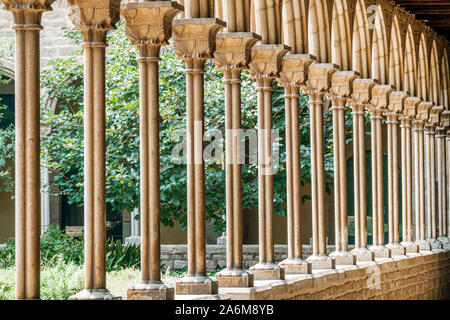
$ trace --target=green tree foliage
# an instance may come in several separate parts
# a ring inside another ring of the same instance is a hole
[[[115,31],[110,32],[108,39],[109,46],[106,61],[106,135],[107,205],[110,210],[116,212],[130,211],[139,206],[139,78],[136,48],[130,45],[125,35],[125,26],[121,23]],[[83,206],[83,76],[84,66],[81,50],[75,52],[70,58],[51,60],[49,69],[43,73],[41,84],[56,107],[42,110],[41,123],[48,128],[49,133],[42,137],[43,158],[53,175],[53,186],[57,188],[59,193],[66,195],[70,203]],[[172,227],[177,220],[185,228],[187,223],[186,178],[186,166],[173,160],[172,151],[181,142],[178,133],[186,128],[186,105],[184,63],[176,58],[172,45],[162,48],[160,68],[160,139],[161,161],[161,222]],[[205,84],[205,129],[210,130],[220,130],[224,137],[224,87],[222,73],[211,60],[206,63]],[[279,130],[280,166],[274,181],[274,211],[280,215],[285,215],[286,181],[284,140],[285,136],[284,90],[274,82],[273,105],[273,128]],[[225,173],[221,163],[206,163],[206,198],[207,218],[214,222],[217,230],[224,230],[225,198]],[[310,145],[308,101],[303,92],[300,101],[300,117],[302,186],[310,183]],[[247,129],[256,129],[257,119],[257,102],[255,84],[244,70],[242,78],[242,128]],[[242,167],[243,179],[243,210],[257,208],[257,168],[255,164],[247,164]],[[331,193],[333,168],[331,111],[324,111],[326,191]],[[77,44],[81,43],[79,33],[67,30],[65,35]],[[351,128],[351,116],[347,113],[347,127]],[[303,202],[311,197],[307,194],[303,194]],[[348,141],[352,135],[348,130]]]

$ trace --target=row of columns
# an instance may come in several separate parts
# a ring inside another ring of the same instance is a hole
[[[84,109],[85,115],[85,268],[86,288],[70,299],[119,299],[106,289],[105,120],[105,53],[107,32],[113,28],[122,13],[126,21],[128,38],[139,50],[140,94],[141,231],[142,235],[141,254],[142,280],[128,289],[128,299],[174,299],[174,290],[160,281],[159,193],[159,103],[158,80],[160,47],[167,44],[173,30],[176,54],[186,65],[188,217],[188,274],[176,283],[176,294],[218,294],[218,284],[224,287],[252,287],[255,280],[284,279],[285,273],[310,273],[313,269],[334,269],[336,264],[348,264],[438,247],[447,242],[450,229],[446,200],[450,191],[450,179],[443,179],[450,170],[450,142],[448,113],[440,120],[441,108],[398,91],[391,86],[379,85],[372,79],[357,79],[358,74],[351,71],[339,71],[339,66],[327,63],[312,63],[316,58],[310,55],[288,53],[290,48],[286,45],[258,43],[259,35],[236,29],[218,33],[227,24],[208,13],[208,8],[188,1],[184,19],[172,20],[184,7],[174,1],[107,1],[69,0],[72,22],[83,33],[85,58]],[[16,35],[16,219],[17,299],[39,299],[39,238],[40,232],[39,193],[39,35],[41,14],[50,9],[51,0],[26,5],[6,6],[14,14]],[[203,78],[205,61],[212,57],[224,72],[226,106],[226,135],[227,267],[213,279],[206,275],[205,234],[205,178],[202,140],[204,128]],[[258,90],[259,263],[246,271],[243,267],[242,242],[242,202],[240,154],[241,143],[236,134],[240,127],[240,84],[241,70],[249,68]],[[288,258],[278,265],[274,260],[273,223],[272,97],[274,78],[285,88],[287,147]],[[311,166],[313,253],[306,261],[302,259],[300,211],[300,173],[298,107],[300,86],[305,88],[309,96],[311,129]],[[328,257],[326,245],[323,114],[327,94],[332,100],[335,159],[335,200],[336,252]],[[353,125],[355,216],[355,249],[349,254],[348,247],[345,140],[345,109],[348,103],[352,107]],[[366,217],[365,109],[371,112],[372,150],[373,246],[368,247]],[[389,246],[384,246],[382,117],[387,116],[388,133],[389,227]],[[401,123],[402,194],[403,242],[400,246],[399,227],[398,137],[399,119]],[[438,171],[439,217],[435,217],[434,188],[435,138],[438,142]],[[416,242],[413,244],[412,225],[413,208],[415,210]],[[411,196],[412,184],[412,160],[414,160],[414,203]],[[414,135],[414,158],[411,149],[411,127]],[[425,182],[424,153],[428,172]],[[429,231],[425,233],[425,212]]]

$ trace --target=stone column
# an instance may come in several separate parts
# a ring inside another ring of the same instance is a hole
[[[411,121],[415,118],[417,106],[421,101],[421,99],[416,97],[409,97],[405,99],[403,112],[400,118],[401,122],[401,165],[402,187],[402,240],[401,245],[406,248],[406,253],[409,254],[418,253],[419,248],[413,241],[413,203],[412,164],[412,154],[411,131]]]
[[[13,14],[16,39],[15,76],[15,138],[15,213],[16,273],[16,299],[40,299],[40,238],[41,230],[40,185],[40,41],[41,19],[44,12],[52,10],[51,5],[55,0],[37,1],[1,0],[5,9]]]
[[[74,26],[81,31],[84,40],[83,45],[85,55],[84,107],[84,206],[85,240],[85,289],[69,299],[74,300],[100,300],[121,299],[113,295],[106,289],[106,177],[105,154],[106,150],[105,135],[105,50],[107,46],[106,41],[107,32],[112,29],[120,17],[119,9],[120,1],[116,0],[93,1],[85,0],[68,0],[69,14]]]
[[[241,166],[244,162],[241,156],[242,152],[241,105],[241,73],[243,69],[247,69],[251,56],[251,49],[261,37],[251,32],[222,32],[217,35],[216,48],[214,55],[216,64],[223,70],[225,87],[225,124],[226,134],[225,138],[226,150],[226,225],[227,265],[225,269],[215,275],[220,287],[252,287],[254,282],[254,276],[244,269],[242,246],[243,242],[242,211],[242,179]]]
[[[408,95],[406,91],[394,91],[390,93],[386,115],[387,119],[388,139],[388,216],[389,236],[387,248],[391,251],[391,256],[406,255],[406,249],[400,243],[400,238],[399,221],[400,217],[399,184],[399,152],[398,143],[399,119],[404,107],[404,101]]]
[[[324,97],[331,85],[331,74],[339,68],[336,64],[322,63],[314,63],[309,67],[307,84],[309,91],[310,119],[311,155],[311,182],[312,216],[313,248],[313,254],[306,259],[311,264],[312,270],[319,269],[335,269],[335,260],[328,256],[326,244],[326,227],[325,204],[324,157],[323,116],[324,102]]]
[[[368,249],[375,253],[375,258],[389,258],[391,255],[390,250],[384,246],[385,241],[384,236],[384,214],[383,179],[383,159],[382,136],[382,125],[383,115],[389,103],[389,96],[393,89],[392,85],[375,85],[372,90],[372,98],[369,110],[371,113],[371,143],[372,165],[372,199],[373,243]]]
[[[279,84],[285,88],[285,111],[286,133],[286,191],[287,223],[288,257],[278,265],[285,269],[285,274],[304,274],[311,273],[311,265],[302,258],[301,223],[301,183],[300,146],[299,123],[299,87],[305,85],[308,66],[316,59],[312,55],[306,54],[288,54],[283,57],[282,68],[280,75]]]
[[[415,229],[416,243],[419,247],[419,251],[430,251],[431,249],[430,244],[425,239],[425,187],[424,156],[424,126],[429,117],[429,112],[432,106],[432,102],[421,102],[417,107],[417,111],[415,119],[412,123],[413,127],[414,143],[414,191],[415,197],[414,201],[415,207]]]
[[[447,185],[447,180],[446,160],[448,156],[446,154],[446,132],[450,124],[450,110],[444,110],[441,114],[441,120],[438,128],[437,126],[436,142],[438,159],[437,157],[438,191],[438,214],[439,212],[438,223],[439,229],[438,236],[438,240],[442,243],[444,247],[450,244],[449,234],[447,232],[447,212],[448,208],[446,191]]]
[[[142,2],[135,1],[127,1],[121,5],[121,12],[126,21],[127,35],[133,45],[137,46],[139,54],[138,58],[140,74],[140,217],[142,234],[141,243],[141,282],[127,289],[127,300],[174,300],[174,289],[161,282],[160,271],[160,170],[159,143],[159,58],[161,46],[167,44],[171,35],[172,21],[176,14],[184,8],[175,1],[150,1]]]
[[[426,205],[427,227],[427,240],[431,247],[431,249],[442,249],[442,244],[437,239],[437,231],[436,184],[436,150],[435,143],[436,127],[440,121],[440,115],[445,108],[441,106],[435,106],[431,108],[428,121],[425,125],[425,144],[426,166],[427,171],[426,176]]]
[[[446,129],[445,147],[446,165],[445,163],[446,169],[446,191],[445,191],[447,199],[447,203],[446,207],[447,209],[444,215],[446,215],[446,223],[443,228],[446,228],[447,237],[450,238],[450,126],[447,126]],[[447,249],[450,248],[450,244],[445,244],[443,247]]]
[[[130,236],[125,239],[125,244],[128,245],[140,245],[141,243],[141,237],[140,226],[141,218],[137,219],[136,218],[139,214],[140,216],[139,210],[137,207],[136,209],[132,211],[130,215],[131,219],[130,223],[131,229]]]
[[[258,96],[257,100],[258,108],[258,202],[259,252],[259,263],[251,267],[250,270],[254,275],[256,280],[284,279],[286,271],[274,262],[273,221],[273,175],[272,148],[273,144],[272,137],[272,103],[273,79],[278,76],[282,66],[282,59],[289,49],[286,45],[263,44],[258,44],[253,47],[250,66],[250,71],[253,77],[256,81]]]
[[[205,229],[206,219],[205,196],[205,178],[203,154],[204,110],[204,72],[205,60],[213,57],[215,49],[216,34],[225,26],[225,22],[215,18],[187,18],[174,20],[173,24],[174,44],[175,51],[178,57],[184,60],[186,68],[186,97],[187,119],[187,159],[188,247],[188,274],[176,283],[176,294],[218,294],[218,282],[206,275],[206,236]],[[190,1],[185,4],[194,5]]]
[[[48,166],[44,165],[41,172],[42,177],[41,192],[41,234],[47,231],[51,223],[50,222],[50,176]]]
[[[370,261],[374,261],[374,253],[367,248],[367,225],[366,172],[366,165],[365,156],[366,152],[365,143],[365,110],[372,97],[372,89],[376,83],[373,79],[356,79],[353,83],[352,103],[353,129],[353,145],[354,167],[354,208],[355,230],[355,248],[350,252],[356,256],[356,262]]]
[[[347,218],[348,214],[347,187],[346,142],[346,138],[345,115],[347,102],[353,90],[353,82],[360,74],[353,71],[337,71],[331,77],[331,86],[330,90],[332,102],[333,124],[334,178],[335,226],[335,242],[336,250],[330,255],[335,261],[336,265],[354,265],[356,262],[356,257],[352,253],[348,251],[348,222]]]

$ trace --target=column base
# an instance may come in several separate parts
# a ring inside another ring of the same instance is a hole
[[[401,244],[404,248],[405,246],[406,254],[411,253],[417,253],[419,252],[419,248],[417,244],[413,242],[409,241],[403,241],[405,242],[401,242]]]
[[[438,237],[437,240],[442,243],[443,246],[448,245],[450,245],[450,238],[449,238],[445,236],[440,236],[442,237]]]
[[[391,258],[391,253],[390,249],[383,245],[374,245],[367,248],[371,251],[375,253],[374,254],[375,258]]]
[[[442,249],[442,243],[436,239],[432,238],[428,238],[430,239],[425,240],[429,243],[432,250],[441,249]]]
[[[266,262],[264,263],[259,263],[251,267],[250,270],[254,275],[254,280],[285,280],[285,269],[273,262]]]
[[[414,242],[418,245],[419,249],[419,253],[421,251],[431,251],[431,246],[427,241],[423,240],[416,240],[416,242]]]
[[[127,291],[127,300],[174,300],[174,288],[168,286],[161,282],[157,283],[147,283],[141,282],[130,287]]]
[[[141,243],[141,237],[139,236],[130,236],[125,239],[125,245],[140,245]]]
[[[214,295],[218,294],[218,281],[205,275],[206,276],[199,276],[185,275],[181,280],[177,281],[175,287],[175,291],[177,295]]]
[[[386,245],[386,247],[390,250],[391,254],[391,256],[402,256],[406,255],[406,249],[405,247],[398,243],[391,243]]]
[[[311,269],[313,270],[328,269],[335,269],[335,260],[333,259],[329,256],[325,254],[314,254],[309,257],[305,260],[311,264]]]
[[[280,267],[281,267],[285,269],[285,274],[311,274],[312,271],[311,264],[304,260],[305,259],[297,258],[292,258],[290,259],[288,258],[279,263]]]
[[[355,265],[356,263],[356,256],[351,253],[352,252],[344,251],[335,251],[331,253],[330,256],[334,261],[335,259],[335,265]]]
[[[70,297],[69,296],[69,300],[121,300],[122,298],[121,296],[117,296],[112,294],[108,289],[85,289]]]
[[[219,287],[254,287],[254,275],[251,273],[243,269],[224,269],[215,275],[216,280],[217,279]]]
[[[351,251],[351,252],[356,258],[356,262],[361,262],[374,261],[375,256],[374,252],[373,252],[368,249],[364,247],[362,248],[356,248]]]

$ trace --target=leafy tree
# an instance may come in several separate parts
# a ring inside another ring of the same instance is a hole
[[[117,30],[110,32],[108,39],[109,46],[106,61],[106,167],[107,205],[110,211],[118,213],[139,207],[139,78],[136,49],[126,40],[124,23],[119,23]],[[83,205],[83,71],[82,48],[70,57],[51,61],[49,70],[43,72],[42,85],[51,101],[55,102],[56,107],[42,110],[41,122],[50,130],[42,138],[42,159],[52,172],[53,182],[59,193],[66,195],[70,204]],[[173,160],[172,150],[180,144],[179,132],[186,129],[186,105],[184,63],[176,58],[172,45],[162,48],[160,70],[160,141],[161,163],[161,222],[172,227],[177,220],[185,228],[187,223],[186,178],[186,166]],[[221,131],[224,137],[224,87],[222,73],[211,60],[206,62],[205,85],[205,128]],[[274,83],[273,106],[273,128],[279,130],[280,164],[278,173],[274,178],[274,209],[276,214],[285,215],[285,183],[286,179],[284,141],[285,131],[283,90]],[[225,173],[221,163],[206,163],[206,200],[207,218],[212,220],[218,230],[223,230],[224,222],[222,218],[225,213]],[[310,145],[308,101],[303,92],[300,101],[300,117],[302,186],[310,183]],[[257,119],[257,103],[255,85],[245,70],[242,77],[242,129],[256,129]],[[257,168],[255,164],[247,164],[242,167],[243,191],[243,210],[257,208]],[[326,191],[331,193],[333,168],[332,129],[330,111],[324,111]],[[66,36],[76,44],[82,43],[79,33],[66,30]],[[347,127],[351,128],[351,115],[347,114]],[[310,199],[310,195],[303,195],[303,200]],[[348,142],[352,132],[348,131]]]

